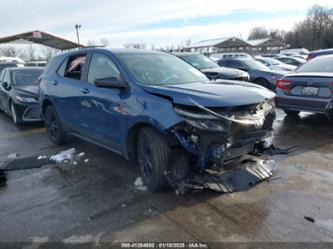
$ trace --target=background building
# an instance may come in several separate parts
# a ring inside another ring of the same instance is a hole
[[[283,42],[273,38],[269,38],[250,40],[246,41],[236,37],[230,37],[226,38],[223,38],[204,40],[192,44],[186,47],[185,51],[198,52],[205,54],[219,53],[230,52],[245,52],[253,55],[257,54],[270,53],[278,53],[282,49],[286,48],[288,46]]]

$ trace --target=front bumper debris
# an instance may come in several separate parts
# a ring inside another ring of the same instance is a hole
[[[235,167],[228,170],[218,171],[206,171],[203,173],[190,172],[184,179],[174,178],[174,175],[171,171],[165,172],[165,176],[170,186],[177,191],[175,193],[182,194],[192,190],[197,190],[210,189],[218,192],[229,193],[239,191],[243,191],[253,186],[270,177],[275,166],[275,162],[272,160],[255,159],[251,158],[241,162]]]

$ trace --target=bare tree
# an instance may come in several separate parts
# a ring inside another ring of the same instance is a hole
[[[255,27],[251,29],[249,33],[248,40],[259,39],[265,38],[269,37],[269,33],[267,29],[264,27]]]
[[[100,41],[101,45],[106,46],[104,47],[108,47],[110,45],[110,41],[106,38],[101,38]]]
[[[31,45],[25,49],[26,53],[26,58],[28,61],[32,61],[36,60],[36,51],[35,47],[34,47]]]
[[[192,42],[191,39],[186,39],[185,41],[185,45],[186,47],[190,46]]]
[[[306,19],[300,22],[295,25],[292,31],[288,32],[285,36],[285,41],[290,44],[291,47],[303,47],[307,48],[311,50],[322,48],[333,47],[333,8],[326,8],[318,5],[314,5],[309,10]]]
[[[144,43],[138,43],[130,42],[132,43],[127,43],[123,44],[123,47],[128,48],[143,49],[147,48],[146,47],[146,44]]]
[[[3,56],[13,57],[17,57],[19,54],[19,50],[12,46],[5,46],[0,48],[0,54]]]
[[[59,51],[59,50],[46,46],[45,47],[44,46],[42,50],[41,53],[42,51],[42,56],[44,60],[48,61],[51,57],[55,56]]]
[[[87,43],[88,46],[96,46],[97,44],[98,43],[94,40],[88,40]]]

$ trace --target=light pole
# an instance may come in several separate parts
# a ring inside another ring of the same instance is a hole
[[[77,37],[78,45],[80,47],[79,30],[81,27],[81,25],[77,24],[75,24],[76,33]]]

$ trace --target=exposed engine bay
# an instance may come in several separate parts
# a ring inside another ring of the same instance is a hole
[[[171,157],[169,170],[165,174],[170,185],[185,191],[185,185],[189,188],[208,188],[224,192],[233,192],[240,188],[235,184],[230,182],[226,183],[226,179],[230,179],[230,173],[226,173],[226,165],[233,161],[238,160],[245,155],[252,155],[252,157],[246,161],[242,161],[233,171],[241,175],[249,174],[258,179],[248,178],[252,185],[270,176],[272,169],[264,160],[259,160],[254,157],[255,152],[266,149],[263,141],[272,136],[273,124],[275,117],[275,107],[273,101],[267,100],[263,103],[245,106],[226,108],[207,108],[191,100],[194,106],[175,105],[174,109],[176,113],[183,117],[184,122],[173,127],[170,131],[170,136],[173,140],[172,143],[176,149],[173,150]]]

